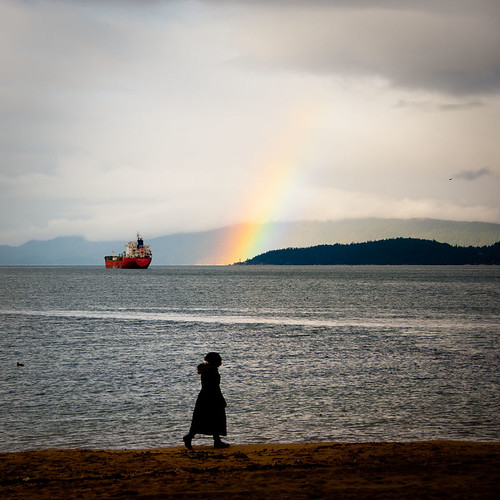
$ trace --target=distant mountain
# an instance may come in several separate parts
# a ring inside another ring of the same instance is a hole
[[[443,265],[490,264],[500,265],[500,241],[491,246],[475,247],[460,247],[434,241],[410,238],[399,238],[361,243],[321,245],[306,248],[292,248],[269,251],[246,261],[245,265]]]
[[[262,226],[265,233],[270,235],[267,243],[267,248],[260,249],[259,252],[278,248],[299,247],[323,244],[346,243],[357,243],[398,237],[428,239],[461,246],[475,246],[490,245],[500,240],[500,224],[477,222],[467,222],[432,219],[396,219],[365,218],[361,219],[346,219],[337,221],[274,223]]]
[[[260,238],[260,246],[254,248],[253,255],[243,257],[251,257],[277,248],[304,247],[325,244],[366,242],[366,241],[400,237],[428,239],[461,246],[479,246],[490,245],[500,240],[500,224],[473,222],[463,222],[426,219],[412,219],[408,220],[371,218],[335,221],[274,223],[264,224],[257,228],[257,234],[266,235],[266,239]],[[117,254],[122,251],[125,240],[92,242],[79,237],[62,237],[44,241],[31,241],[19,246],[0,246],[0,266],[11,265],[91,265],[104,266],[104,255],[109,255],[113,249]],[[224,247],[234,234],[238,233],[242,226],[234,225],[208,231],[174,234],[150,239],[146,237],[146,243],[151,245],[153,256],[152,266],[159,265],[186,265],[219,263],[218,256],[224,253]],[[135,230],[130,238],[134,238]]]

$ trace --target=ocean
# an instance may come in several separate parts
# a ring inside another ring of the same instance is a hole
[[[209,350],[222,354],[221,387],[227,402],[228,442],[234,444],[278,442],[459,440],[500,441],[500,268],[477,266],[447,267],[349,266],[313,267],[234,266],[222,267],[153,267],[147,270],[109,270],[99,267],[0,267],[0,452],[53,448],[151,448],[182,445],[182,436],[187,433],[200,382],[196,367]],[[211,438],[199,436],[192,444],[210,444]]]

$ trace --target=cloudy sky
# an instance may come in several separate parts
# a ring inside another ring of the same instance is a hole
[[[210,229],[242,221],[321,220],[371,216],[404,218],[423,217],[500,223],[500,2],[496,0],[226,0],[171,1],[165,0],[0,0],[0,132],[1,244],[17,245],[29,240],[76,234],[92,240],[132,238],[138,229],[148,238],[171,233]]]

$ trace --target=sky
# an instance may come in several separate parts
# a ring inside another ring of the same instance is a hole
[[[146,239],[179,232],[203,231],[242,222],[325,220],[366,217],[427,218],[500,223],[500,2],[496,0],[307,0],[182,0],[0,0],[0,244],[18,245],[32,239],[45,240],[60,236],[82,236],[90,240],[133,239],[138,229]]]

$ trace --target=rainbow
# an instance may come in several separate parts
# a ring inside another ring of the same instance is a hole
[[[272,235],[269,229],[269,222],[278,220],[286,215],[287,208],[294,204],[296,194],[304,174],[304,166],[307,162],[318,125],[323,114],[317,106],[310,106],[304,110],[295,111],[273,142],[270,153],[266,157],[258,171],[255,185],[249,189],[248,196],[235,211],[238,219],[246,222],[235,225],[225,240],[221,253],[216,259],[218,264],[231,264],[248,259],[263,251],[267,250],[266,245]]]

